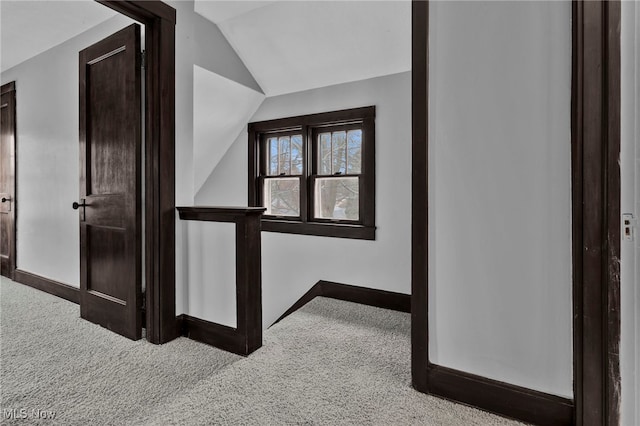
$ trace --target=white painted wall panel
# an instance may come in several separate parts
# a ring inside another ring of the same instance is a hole
[[[237,324],[236,317],[236,287],[235,283],[236,275],[235,267],[236,263],[235,248],[235,224],[210,222],[191,221],[187,223],[189,240],[188,262],[189,266],[189,281],[186,311],[191,316],[235,328]]]
[[[434,363],[517,385],[567,397],[572,397],[570,146],[571,17],[569,2],[433,2],[430,6],[430,114],[429,118],[430,168],[430,359]]]
[[[621,2],[621,163],[621,213],[633,213],[637,219],[640,213],[640,6],[637,2]],[[635,227],[635,241],[622,240],[621,249],[621,350],[620,356],[622,386],[621,403],[621,425],[628,426],[640,424],[640,359],[638,355],[640,351],[640,224],[638,221]]]

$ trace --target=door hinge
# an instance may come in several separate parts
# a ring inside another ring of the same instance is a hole
[[[142,69],[146,69],[147,63],[146,51],[143,50],[141,53],[141,67]]]

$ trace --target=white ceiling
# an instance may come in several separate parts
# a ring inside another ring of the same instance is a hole
[[[267,96],[272,96],[407,71],[411,70],[411,3],[407,1],[226,1],[195,0],[195,11],[211,21],[215,22],[243,61]]]
[[[4,71],[65,41],[83,32],[116,15],[116,12],[92,0],[54,1],[16,1],[0,0],[0,18],[1,58],[0,69]]]
[[[404,0],[379,1],[240,1],[194,0],[195,11],[218,25],[267,96],[272,96],[407,71],[411,70],[411,3]],[[0,0],[1,60],[0,67],[3,71],[53,47],[114,16],[116,12],[91,0],[54,1]]]
[[[260,1],[248,0],[237,0],[233,1],[227,0],[194,0],[194,10],[198,13],[216,24],[249,12],[255,9],[260,8],[275,2],[275,0],[271,1],[264,0]]]

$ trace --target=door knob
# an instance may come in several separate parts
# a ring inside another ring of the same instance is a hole
[[[84,199],[79,203],[77,202],[73,202],[72,207],[75,211],[76,210],[80,207],[86,207],[86,205]]]
[[[3,203],[9,201],[11,201],[11,198],[9,197],[2,197],[1,202]]]

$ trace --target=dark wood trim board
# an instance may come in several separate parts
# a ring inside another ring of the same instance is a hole
[[[95,0],[100,3],[144,24],[147,62],[146,72],[145,175],[145,214],[146,231],[145,239],[146,309],[147,341],[158,344],[168,342],[180,334],[176,326],[175,315],[175,34],[176,10],[158,0],[144,1]]]
[[[620,359],[621,331],[621,299],[620,284],[621,232],[621,171],[619,162],[621,151],[621,1],[617,0],[607,2],[605,11],[606,27],[603,31],[606,42],[606,94],[601,101],[606,104],[606,124],[606,172],[602,183],[606,188],[606,203],[603,207],[606,211],[606,234],[603,239],[607,244],[607,249],[604,253],[603,260],[607,266],[605,279],[606,295],[601,301],[606,315],[601,321],[606,334],[605,355],[605,367],[601,370],[605,378],[606,399],[604,403],[606,412],[605,417],[606,424],[617,425],[621,420],[620,406],[621,402],[621,382]]]
[[[620,146],[620,1],[581,1],[573,3],[572,106],[572,166],[574,346],[574,388],[577,425],[619,424],[620,371],[619,366],[620,316],[620,168],[618,163]]]
[[[281,316],[273,324],[277,323],[302,307],[315,298],[320,296],[387,309],[409,313],[411,308],[411,295],[381,290],[361,287],[321,280],[319,281],[297,301]]]
[[[204,343],[229,352],[244,356],[248,355],[247,350],[243,336],[240,335],[235,328],[229,327],[183,314],[177,317],[178,327],[180,328],[182,336],[186,337],[199,342]]]
[[[40,276],[18,269],[14,270],[14,281],[34,288],[53,295],[67,300],[74,303],[79,304],[79,288],[73,287],[63,283]]]
[[[10,93],[11,92],[16,90],[15,88],[16,86],[15,81],[13,81],[5,84],[0,87],[0,94]]]
[[[319,281],[320,289],[320,296],[362,304],[376,307],[386,309],[409,313],[411,309],[411,295],[382,290],[355,286],[333,282],[325,281]]]
[[[428,1],[414,1],[412,5],[412,181],[411,288],[411,331],[412,353],[411,357],[412,383],[414,388],[422,392],[428,392],[427,382],[428,350],[428,207],[428,89],[429,5]]]
[[[573,416],[573,401],[568,399],[536,391],[475,375],[436,365],[431,365],[428,370],[429,393],[435,395],[476,407],[522,421],[548,426],[572,424]]]
[[[158,19],[166,21],[175,25],[176,21],[176,10],[159,0],[117,0],[113,1],[107,0],[94,0],[100,3],[136,20],[144,23]]]
[[[619,262],[620,250],[620,170],[618,162],[620,151],[620,1],[574,1],[572,19],[572,115],[571,123],[573,276],[574,358],[574,400],[568,400],[430,364],[428,356],[428,133],[428,85],[429,1],[414,0],[412,15],[412,112],[413,123],[412,238],[412,383],[417,390],[438,395],[496,413],[537,424],[619,425],[620,383],[619,359],[620,325]]]

